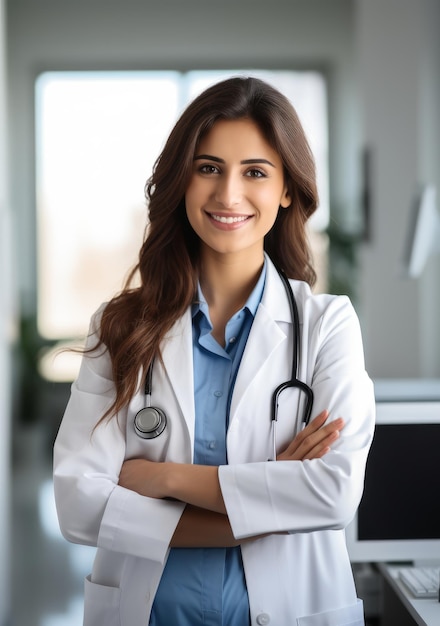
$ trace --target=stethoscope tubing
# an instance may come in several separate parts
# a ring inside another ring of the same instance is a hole
[[[299,314],[297,305],[290,282],[283,270],[278,269],[279,275],[284,285],[288,298],[293,326],[293,334],[292,367],[290,380],[280,384],[273,393],[272,400],[272,408],[271,417],[272,421],[277,421],[277,416],[279,397],[283,391],[289,388],[297,388],[304,392],[306,396],[306,402],[302,422],[302,427],[307,426],[310,421],[314,398],[313,391],[310,386],[298,378],[300,358],[301,357],[300,326]]]

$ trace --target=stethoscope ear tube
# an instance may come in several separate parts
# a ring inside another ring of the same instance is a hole
[[[295,378],[279,385],[275,390],[272,397],[272,407],[271,418],[273,422],[277,421],[279,395],[287,388],[297,388],[304,392],[306,396],[306,404],[304,410],[302,422],[305,427],[310,421],[313,404],[313,391],[307,384]]]
[[[278,268],[278,271],[284,285],[288,298],[293,326],[293,346],[291,379],[279,385],[275,390],[272,397],[272,413],[271,417],[272,423],[277,422],[278,403],[280,394],[287,388],[297,388],[305,393],[306,397],[306,403],[303,414],[302,425],[306,427],[310,420],[313,404],[313,391],[307,384],[298,379],[300,358],[300,326],[298,309],[294,295],[289,281],[285,273]]]

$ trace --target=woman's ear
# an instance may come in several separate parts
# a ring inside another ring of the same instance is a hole
[[[291,197],[287,187],[287,185],[284,190],[283,195],[280,202],[280,207],[283,208],[288,208],[291,204]]]

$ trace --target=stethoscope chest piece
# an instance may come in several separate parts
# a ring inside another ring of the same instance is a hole
[[[152,439],[160,435],[164,430],[166,426],[166,417],[164,412],[160,409],[147,406],[142,409],[135,415],[134,426],[136,433],[139,437],[146,439]]]

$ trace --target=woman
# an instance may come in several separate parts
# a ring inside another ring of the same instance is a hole
[[[354,515],[362,493],[365,463],[373,431],[374,405],[372,386],[366,373],[358,321],[348,298],[311,294],[314,277],[304,228],[317,203],[314,161],[296,113],[282,94],[255,78],[233,78],[207,89],[188,107],[172,131],[147,187],[149,225],[137,267],[141,286],[127,287],[94,315],[85,356],[55,443],[54,485],[61,529],[68,540],[98,547],[92,573],[86,581],[84,625],[224,626],[364,624],[362,602],[357,599],[342,530]],[[290,385],[276,397],[276,420],[272,419],[273,392],[289,375],[299,342],[298,378],[313,389],[313,419],[303,428],[308,392]],[[289,277],[299,315],[300,331],[296,330],[286,287],[277,267]],[[158,422],[151,426],[143,408],[152,402]]]

